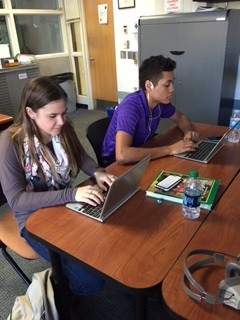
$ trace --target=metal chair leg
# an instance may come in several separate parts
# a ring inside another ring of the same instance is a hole
[[[0,243],[0,251],[5,258],[8,262],[13,268],[21,278],[26,284],[28,286],[30,285],[31,281],[26,275],[23,271],[17,264],[6,250],[7,247],[6,246],[1,240]]]

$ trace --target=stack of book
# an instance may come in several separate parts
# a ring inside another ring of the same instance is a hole
[[[179,173],[169,171],[161,170],[155,178],[147,189],[145,194],[148,196],[156,199],[160,199],[168,201],[182,204],[183,198],[183,194],[184,184],[189,175],[185,174]],[[220,183],[220,181],[216,179],[212,179],[203,177],[198,177],[201,183],[202,187],[202,193],[200,203],[200,207],[207,210],[211,210],[214,203],[214,200],[218,190]],[[156,186],[157,183],[166,178],[169,174],[173,175],[180,176],[181,180],[178,184],[168,191],[159,190]]]

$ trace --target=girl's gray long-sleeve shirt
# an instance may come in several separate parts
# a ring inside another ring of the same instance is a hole
[[[0,180],[2,188],[9,205],[14,212],[20,231],[24,227],[26,219],[28,218],[30,214],[39,209],[45,207],[64,204],[68,202],[74,202],[77,188],[67,188],[59,190],[49,191],[32,192],[26,191],[26,184],[25,173],[16,156],[12,140],[10,138],[10,133],[6,131],[1,134],[0,141]],[[93,174],[99,167],[93,159],[84,151],[82,166],[82,171],[91,177]],[[45,180],[43,174],[39,173],[39,183],[45,184]]]

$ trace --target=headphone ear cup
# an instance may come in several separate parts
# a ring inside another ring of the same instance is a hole
[[[221,281],[219,285],[218,296],[218,300],[220,303],[228,305],[238,310],[240,310],[240,277],[232,277]]]
[[[225,276],[226,280],[227,278],[236,277],[236,276],[240,277],[240,262],[235,262],[231,261],[229,262],[228,262],[225,268]]]

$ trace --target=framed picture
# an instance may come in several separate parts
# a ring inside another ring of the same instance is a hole
[[[130,8],[134,8],[135,6],[135,0],[118,0],[118,8],[121,9]]]

